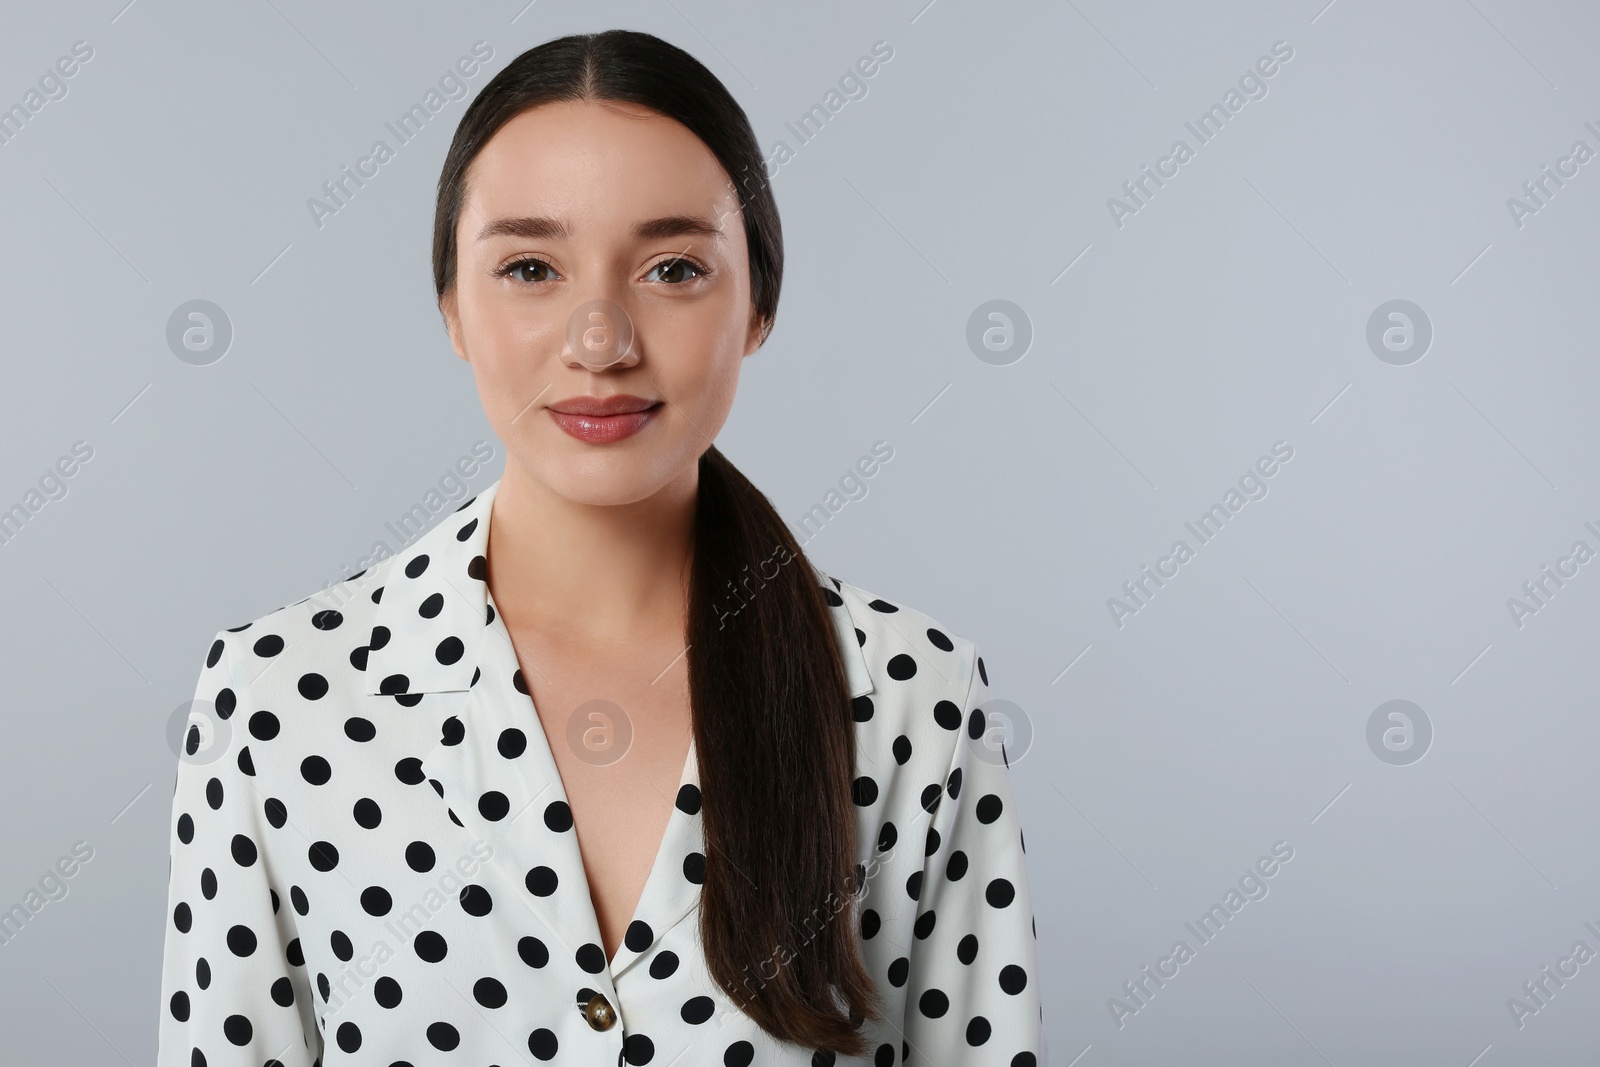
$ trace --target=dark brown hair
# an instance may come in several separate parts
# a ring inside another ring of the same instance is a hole
[[[700,773],[706,860],[698,921],[709,972],[744,1012],[774,1037],[812,1048],[860,1057],[869,1051],[860,1022],[882,1016],[877,992],[859,957],[852,902],[865,877],[855,857],[854,716],[826,591],[785,523],[764,495],[711,444],[700,457],[686,635],[693,728]],[[510,119],[528,109],[556,101],[623,101],[643,105],[686,126],[714,153],[739,193],[750,265],[752,310],[768,333],[775,317],[784,259],[779,218],[757,142],[746,114],[715,75],[688,53],[646,32],[612,30],[555,39],[522,53],[487,83],[465,111],[445,159],[438,187],[433,248],[434,281],[441,301],[456,285],[456,232],[469,166],[486,142]]]

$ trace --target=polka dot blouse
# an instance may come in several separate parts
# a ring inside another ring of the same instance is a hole
[[[743,1015],[706,970],[696,916],[705,869],[697,762],[692,744],[669,821],[623,944],[606,959],[562,781],[484,578],[489,518],[496,482],[395,556],[324,592],[217,635],[206,653],[176,775],[157,1067],[484,1067],[523,1064],[810,1067],[834,1063],[1033,1067],[1043,1058],[1035,931],[1022,834],[1002,749],[985,744],[988,674],[976,647],[909,607],[888,602],[813,569],[830,602],[853,700],[858,749],[854,784],[862,893],[839,902],[887,1008],[885,1021],[865,1024],[873,1053],[859,1061],[776,1040]],[[749,969],[771,979],[782,950]]]

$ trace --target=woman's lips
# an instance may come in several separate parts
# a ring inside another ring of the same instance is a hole
[[[566,413],[550,408],[546,409],[557,425],[572,437],[591,443],[608,443],[623,439],[635,433],[652,419],[661,406],[660,402],[642,411],[610,415],[590,415]]]

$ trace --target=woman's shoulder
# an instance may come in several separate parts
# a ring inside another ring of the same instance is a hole
[[[841,647],[852,682],[852,698],[868,696],[876,707],[890,701],[910,711],[906,724],[920,728],[954,732],[960,725],[982,687],[987,685],[987,673],[977,644],[927,613],[893,597],[880,594],[817,569],[840,629]]]
[[[326,660],[329,648],[340,647],[346,655],[349,669],[360,670],[364,654],[357,651],[370,645],[377,611],[388,572],[395,559],[391,557],[367,569],[236,626],[219,631],[215,640],[230,651],[240,665],[257,660],[256,669],[245,672],[253,677],[272,660],[307,663]]]
[[[250,679],[290,679],[309,700],[315,692],[360,695],[376,690],[368,688],[368,662],[420,658],[418,641],[431,639],[426,658],[442,669],[448,666],[436,653],[439,642],[451,635],[475,636],[481,630],[485,600],[483,559],[487,533],[486,512],[494,494],[487,490],[470,499],[396,551],[355,574],[218,634],[218,641],[231,652]],[[276,661],[268,673],[266,660]]]

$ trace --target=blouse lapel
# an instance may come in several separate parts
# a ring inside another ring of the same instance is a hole
[[[610,964],[613,978],[618,977],[651,949],[664,934],[697,910],[705,869],[704,841],[701,827],[699,777],[696,750],[691,736],[687,757],[664,834],[625,937]]]
[[[531,699],[516,687],[516,662],[503,626],[497,618],[487,627],[479,680],[472,686],[458,712],[445,720],[439,740],[421,761],[424,775],[431,779],[454,820],[473,837],[486,839],[495,851],[492,867],[505,875],[504,891],[492,894],[497,905],[509,894],[508,907],[526,906],[565,947],[564,957],[594,976],[599,987],[606,964],[568,800]]]

